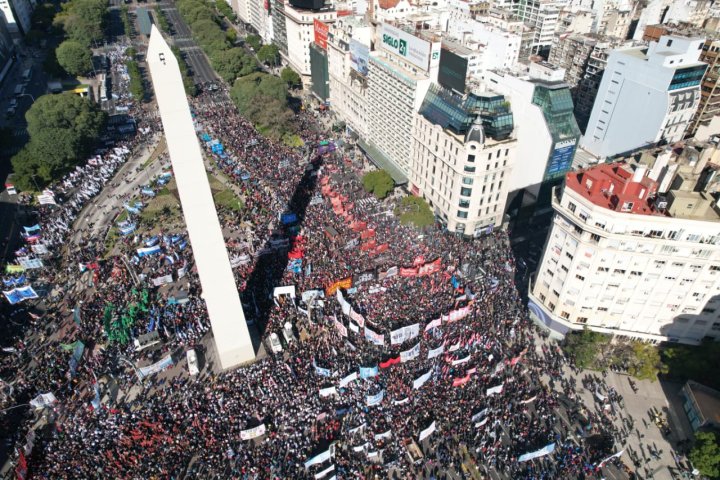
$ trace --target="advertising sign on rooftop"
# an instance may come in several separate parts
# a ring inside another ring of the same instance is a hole
[[[350,67],[362,76],[367,76],[368,72],[368,67],[369,47],[355,40],[351,40],[349,45],[350,53]]]
[[[320,47],[324,50],[327,50],[327,42],[329,29],[328,25],[314,18],[314,42]]]
[[[380,43],[384,50],[404,58],[409,62],[425,71],[428,71],[431,52],[431,43],[421,39],[411,34],[387,24],[383,23],[381,27],[380,38]]]

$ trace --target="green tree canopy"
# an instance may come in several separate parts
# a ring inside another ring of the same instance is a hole
[[[581,331],[568,333],[565,337],[563,348],[567,354],[573,358],[577,367],[582,368],[590,368],[595,366],[599,354],[601,350],[601,346],[606,345],[610,340],[609,336],[585,328]]]
[[[635,341],[632,345],[632,355],[629,359],[628,373],[633,376],[639,379],[644,379],[656,381],[658,374],[667,372],[667,367],[662,363],[659,351],[657,347],[651,344],[643,342]]]
[[[275,139],[280,139],[294,132],[293,111],[288,107],[287,92],[287,85],[279,78],[261,72],[257,72],[237,79],[231,91],[231,96],[239,111],[251,121],[261,133]]]
[[[248,55],[239,46],[234,48],[214,52],[210,58],[213,67],[220,76],[227,82],[232,84],[236,78],[248,75],[257,70],[257,64],[254,58]]]
[[[277,46],[273,44],[262,46],[257,53],[258,60],[263,63],[270,64],[276,64],[279,60],[279,50]]]
[[[31,23],[33,27],[46,33],[52,26],[56,13],[55,5],[51,3],[39,4],[33,12],[31,18]]]
[[[434,224],[434,216],[428,204],[423,198],[411,195],[403,198],[399,207],[396,208],[395,213],[399,217],[402,224],[409,225],[413,225],[418,228],[424,228]]]
[[[224,0],[215,0],[215,6],[217,10],[222,16],[226,17],[229,21],[234,22],[236,21],[237,17],[231,6]]]
[[[89,47],[94,42],[100,42],[103,38],[107,12],[107,0],[73,0],[63,6],[63,12],[56,17],[63,25],[65,31],[69,38],[78,42]]]
[[[256,35],[248,35],[245,40],[247,44],[251,46],[256,52],[260,49],[262,45],[262,41],[260,36]]]
[[[300,75],[291,68],[285,67],[281,72],[281,79],[287,83],[290,88],[297,86],[301,84],[301,79]]]
[[[375,170],[364,175],[362,179],[363,186],[366,191],[375,195],[379,200],[384,198],[394,189],[394,182],[391,176],[384,170]]]
[[[45,95],[37,99],[26,114],[30,139],[28,143],[12,160],[16,182],[22,188],[31,188],[34,179],[37,183],[46,184],[59,177],[85,159],[90,152],[105,124],[106,114],[88,99],[70,93],[57,95]]]
[[[79,76],[84,75],[92,69],[92,56],[89,48],[74,40],[66,40],[60,44],[56,50],[56,56],[59,64],[70,76]]]
[[[720,389],[720,377],[713,368],[708,368],[708,365],[716,365],[720,364],[720,343],[710,340],[698,346],[675,345],[663,349],[661,353],[663,361],[668,367],[668,374],[673,378],[684,381],[684,380],[691,379],[716,389]]]
[[[695,435],[695,443],[689,455],[689,458],[693,466],[699,470],[705,476],[714,479],[720,478],[720,440],[715,432],[697,432]]]

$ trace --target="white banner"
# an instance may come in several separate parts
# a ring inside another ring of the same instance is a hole
[[[466,357],[459,359],[454,360],[451,362],[453,366],[462,364],[467,362],[471,359],[471,355],[469,353]]]
[[[353,372],[340,380],[339,385],[340,388],[344,388],[346,386],[351,382],[358,379],[358,372]]]
[[[553,452],[555,448],[555,443],[552,443],[539,450],[522,455],[518,458],[518,462],[522,462],[530,460],[544,456],[549,454]]]
[[[168,355],[162,359],[154,364],[144,367],[138,369],[141,377],[144,378],[152,374],[160,372],[168,368],[173,365],[173,361],[171,355]]]
[[[343,314],[348,315],[350,314],[351,308],[350,304],[345,300],[343,295],[339,288],[336,292],[336,296],[337,300],[341,307]]]
[[[331,458],[331,452],[332,448],[330,448],[323,452],[308,460],[303,464],[306,469],[313,465],[321,463]]]
[[[376,345],[383,346],[385,345],[384,336],[375,332],[368,327],[365,327],[364,334],[365,332],[365,338],[370,341]]]
[[[338,392],[334,386],[322,389],[319,390],[319,395],[322,397],[327,397],[333,395],[337,395]]]
[[[366,404],[369,406],[377,405],[383,401],[385,391],[383,390],[378,393],[379,394],[372,395],[368,395],[366,398]]]
[[[476,421],[483,417],[488,413],[489,409],[490,408],[485,408],[485,409],[472,416],[471,421],[475,422]]]
[[[258,426],[250,429],[240,431],[241,440],[250,440],[261,436],[266,433],[266,427],[264,423]]]
[[[421,431],[419,437],[419,441],[421,442],[430,435],[436,430],[436,424],[434,420],[431,425],[427,428]]]
[[[486,396],[490,396],[501,393],[503,390],[503,384],[499,384],[501,385],[487,389],[486,394]]]
[[[356,310],[352,309],[350,311],[349,317],[354,321],[361,327],[365,327],[365,320],[363,316],[355,311]]]
[[[444,352],[444,344],[439,347],[428,351],[428,359],[431,359],[436,357],[440,355]]]
[[[427,324],[424,330],[426,332],[431,329],[433,328],[440,327],[442,324],[442,320],[443,319],[440,318],[433,320]]]
[[[358,446],[352,447],[353,451],[355,452],[359,452],[369,448],[370,445],[369,442],[367,442],[363,444]]]
[[[56,404],[57,400],[53,393],[49,392],[50,393],[40,394],[30,401],[30,405],[37,409],[44,408]]]
[[[406,326],[391,332],[391,344],[394,345],[401,344],[408,340],[415,338],[419,335],[419,324],[416,323],[412,325]]]
[[[391,438],[392,436],[392,430],[391,430],[386,431],[386,432],[374,435],[374,440],[377,441],[381,440],[385,438]]]
[[[401,362],[407,362],[419,356],[420,350],[420,343],[418,342],[414,347],[406,351],[400,352]]]
[[[422,387],[431,377],[432,373],[432,369],[431,368],[428,372],[422,375],[413,381],[413,389],[418,389]]]
[[[349,324],[349,328],[355,333],[359,333],[359,328],[354,322],[350,321]]]
[[[164,276],[155,278],[152,279],[152,284],[155,286],[160,286],[166,284],[172,283],[173,279],[171,274],[169,274]]]
[[[317,473],[314,478],[318,480],[323,478],[328,474],[334,471],[336,466],[332,465],[331,466],[322,471]]]

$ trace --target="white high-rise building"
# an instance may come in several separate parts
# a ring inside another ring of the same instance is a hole
[[[234,11],[237,15],[240,21],[246,24],[251,24],[251,17],[250,6],[251,0],[231,0],[230,4]]]
[[[434,84],[428,91],[419,112],[415,117],[409,182],[411,193],[424,197],[449,231],[469,236],[478,236],[491,231],[502,224],[511,171],[514,165],[516,141],[513,137],[513,117],[504,96],[487,92],[461,96]]]
[[[682,139],[700,101],[700,84],[706,69],[706,64],[698,61],[704,42],[704,38],[688,38],[676,36],[662,36],[659,42],[651,42],[649,47],[637,47],[613,50],[609,55],[607,64],[581,144],[585,150],[600,159],[605,159],[665,140],[670,144]]]
[[[0,10],[4,15],[7,23],[8,29],[11,33],[18,33],[25,34],[30,30],[31,24],[31,16],[35,5],[35,1],[25,0],[0,0]]]
[[[557,187],[552,197],[554,219],[529,297],[529,309],[532,318],[556,335],[587,327],[597,331],[651,341],[668,341],[696,343],[707,337],[720,339],[720,215],[715,201],[708,194],[693,191],[691,186],[684,190],[670,190],[665,197],[658,194],[661,172],[667,172],[666,162],[659,162],[649,172],[642,165],[633,170],[623,163],[603,164],[586,170],[567,173],[563,190]]]
[[[314,41],[315,31],[314,21],[317,20],[327,25],[335,21],[337,15],[335,11],[331,9],[316,10],[302,9],[296,8],[287,3],[284,5],[285,9],[286,26],[288,51],[288,61],[291,67],[300,74],[306,76],[310,75],[310,54],[309,45]]]
[[[329,81],[330,87],[330,101],[331,107],[353,132],[361,137],[366,138],[368,134],[367,116],[368,112],[368,67],[369,55],[372,33],[372,27],[358,17],[340,17],[330,28],[327,45]]]
[[[248,5],[247,9],[250,15],[250,23],[257,33],[262,39],[264,43],[269,43],[272,39],[270,7],[270,0],[245,0]]]
[[[406,179],[410,170],[410,157],[414,116],[420,106],[431,83],[437,79],[441,43],[439,38],[433,37],[429,39],[421,38],[387,24],[381,24],[376,41],[376,50],[369,54],[368,97],[368,142],[366,151],[377,164],[391,170],[398,169],[401,175],[393,175],[398,182],[402,176]]]

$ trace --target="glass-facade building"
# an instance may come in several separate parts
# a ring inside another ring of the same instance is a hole
[[[327,102],[329,98],[329,75],[327,53],[326,51],[314,43],[310,43],[310,50],[311,76],[312,85],[311,92],[319,99],[323,102]]]
[[[477,118],[481,121],[485,135],[496,140],[502,140],[508,138],[513,130],[513,117],[509,104],[503,95],[491,94],[476,94],[472,93],[462,96],[436,84],[432,84],[428,91],[420,108],[419,113],[435,124],[461,135],[466,134]]]
[[[547,125],[553,141],[553,148],[546,169],[544,179],[546,181],[561,178],[570,170],[578,141],[581,135],[577,122],[573,113],[574,107],[570,91],[567,85],[563,83],[556,84],[538,83],[535,87],[532,100],[533,104],[541,108]]]

